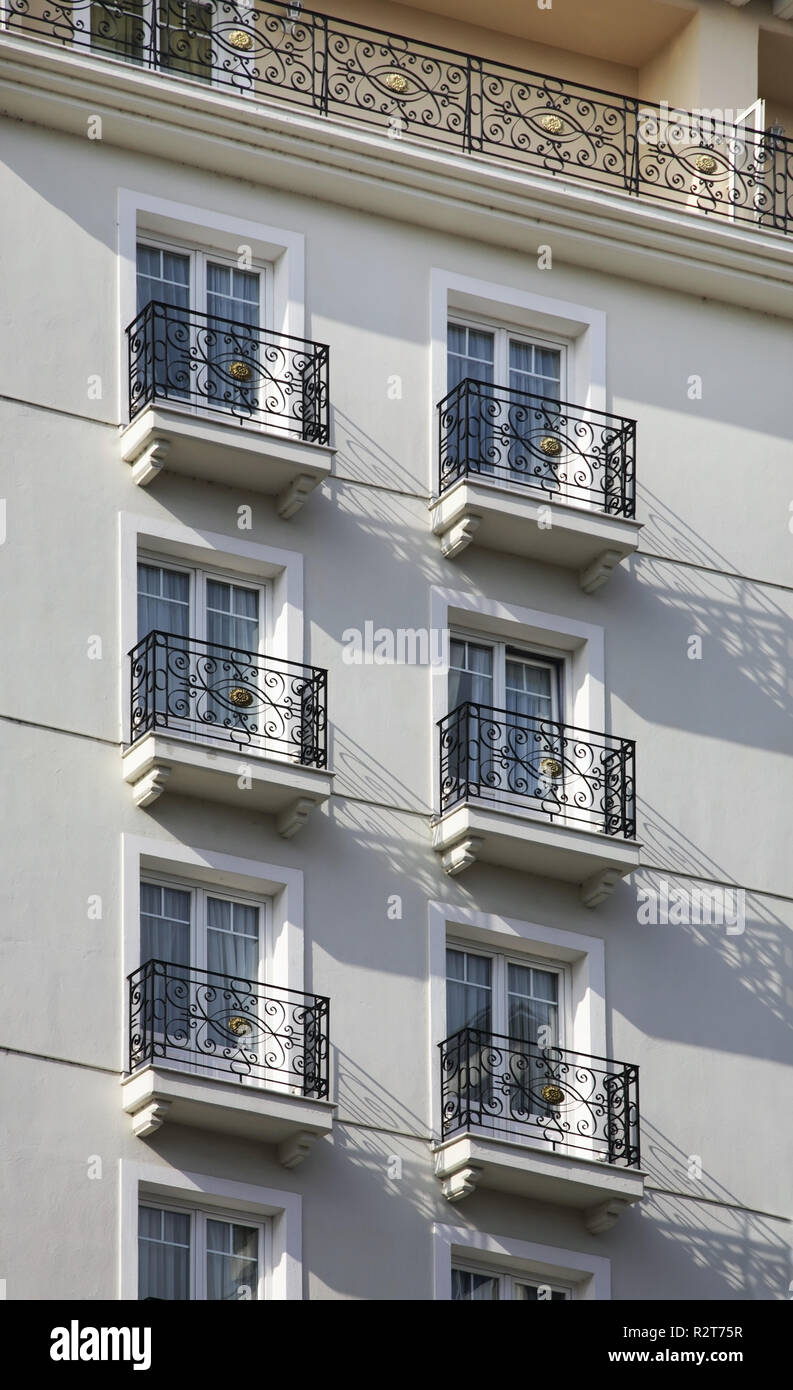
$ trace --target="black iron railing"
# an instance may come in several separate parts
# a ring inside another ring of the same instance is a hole
[[[505,805],[526,806],[544,813],[550,821],[561,821],[629,839],[635,837],[635,746],[634,741],[584,730],[544,718],[527,716],[466,701],[440,721],[440,803],[442,812],[471,797]]]
[[[527,1138],[629,1167],[640,1166],[639,1099],[639,1067],[556,1047],[542,1048],[520,1039],[468,1027],[439,1044],[441,1060],[442,1134],[444,1140],[461,1131],[481,1130],[508,1138]]]
[[[232,746],[238,751],[258,753],[317,767],[326,767],[326,670],[154,630],[148,633],[131,651],[131,742],[157,729]]]
[[[556,499],[593,505],[608,514],[634,517],[636,421],[467,378],[450,391],[439,404],[440,460],[439,490],[441,494],[461,477],[539,491],[549,502]]]
[[[258,1081],[264,1085],[300,1090],[305,1096],[328,1097],[329,999],[216,972],[150,959],[129,976],[129,1071],[154,1063],[176,1063],[201,1073],[212,1072],[227,1080]]]
[[[294,435],[305,441],[327,445],[329,437],[329,351],[328,346],[151,300],[127,328],[130,420],[148,404],[161,401],[189,406],[203,413],[212,411],[240,424],[252,423]]]
[[[170,0],[150,6],[136,0],[115,4],[105,0],[0,0],[0,14],[11,33],[39,35],[58,43],[268,101],[291,104],[320,114],[360,120],[393,139],[412,137],[459,152],[486,155],[549,175],[566,175],[613,190],[788,233],[793,229],[793,142],[781,135],[727,124],[703,112],[685,112],[360,25],[305,9],[298,3],[244,3]]]

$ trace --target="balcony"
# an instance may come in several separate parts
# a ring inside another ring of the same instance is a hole
[[[465,379],[439,403],[439,494],[431,509],[433,528],[448,559],[473,543],[578,570],[582,588],[592,593],[606,581],[612,568],[637,548],[640,527],[635,520],[635,476],[636,422],[589,408],[550,400],[510,388]]]
[[[299,829],[312,809],[327,800],[333,780],[327,770],[326,727],[326,670],[153,630],[130,651],[131,675],[130,743],[123,753],[123,774],[138,806],[149,807],[165,790],[273,814],[278,832],[288,839]]]
[[[327,346],[214,316],[151,301],[127,329],[130,423],[121,433],[122,458],[131,465],[134,482],[147,487],[163,469],[227,485],[240,486],[275,496],[279,516],[290,518],[331,470],[332,452],[329,447],[329,350]]]
[[[441,1142],[435,1147],[435,1170],[448,1200],[458,1201],[480,1186],[585,1209],[587,1229],[597,1232],[609,1229],[625,1206],[641,1199],[643,1190],[640,1156],[638,1067],[559,1048],[540,1048],[529,1042],[468,1027],[441,1043]]]
[[[280,1161],[291,1168],[301,1161],[316,1138],[330,1131],[335,1107],[329,1100],[329,1002],[328,998],[151,959],[128,977],[129,1025],[129,1071],[122,1083],[124,1111],[131,1116],[133,1131],[140,1139],[153,1135],[166,1121],[251,1138],[277,1146]]]
[[[440,721],[440,813],[433,822],[433,846],[448,874],[457,875],[478,860],[578,884],[583,903],[593,908],[606,898],[620,879],[638,866],[640,846],[635,842],[635,744],[630,740],[592,732],[561,723],[466,702]]]
[[[218,0],[211,4],[145,8],[134,0],[121,5],[92,0],[3,0],[0,22],[11,35],[40,38],[67,49],[237,96],[364,126],[446,152],[472,156],[592,186],[627,198],[652,200],[684,211],[787,234],[793,232],[793,141],[776,134],[723,123],[704,114],[673,111],[641,100],[312,12],[299,5]]]

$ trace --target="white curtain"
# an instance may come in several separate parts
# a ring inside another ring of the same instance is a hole
[[[152,1298],[170,1300],[185,1300],[190,1298],[190,1218],[187,1214],[140,1206],[138,1246],[139,1266],[139,1299]]]

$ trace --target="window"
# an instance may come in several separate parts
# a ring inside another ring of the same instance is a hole
[[[146,350],[139,354],[139,373],[147,371],[154,377],[148,384],[158,395],[187,404],[199,397],[205,405],[264,422],[271,412],[269,366],[261,360],[261,333],[268,325],[267,301],[270,290],[270,267],[243,269],[231,258],[197,249],[139,240],[136,253],[137,314],[153,305],[143,330]],[[132,382],[133,398],[146,389],[146,381]]]
[[[120,6],[95,1],[91,7],[91,48],[140,64],[153,62],[161,68],[206,81],[212,80],[211,42],[213,6],[193,0],[124,0]]]
[[[448,702],[450,716],[446,749],[448,776],[466,785],[472,795],[482,794],[496,800],[507,793],[528,798],[555,800],[562,766],[560,754],[564,663],[560,657],[454,632],[450,642]]]
[[[161,563],[155,559],[142,558],[138,564],[138,640],[157,630],[176,638],[182,637],[215,644],[234,651],[256,654],[263,652],[263,635],[265,627],[265,586],[238,583],[222,576]]]
[[[544,1280],[521,1276],[517,1277],[502,1273],[489,1273],[452,1266],[452,1301],[512,1301],[568,1300],[572,1298],[572,1289],[558,1285],[551,1285]]]
[[[236,1216],[143,1202],[138,1208],[138,1239],[139,1299],[174,1300],[258,1300],[264,1298],[265,1238],[267,1223],[253,1223]]]
[[[558,404],[566,398],[566,345],[531,337],[505,329],[452,320],[447,323],[447,392],[453,393],[444,414],[447,468],[463,467],[489,477],[499,476],[514,480],[518,477],[547,491],[559,486],[553,459],[541,446],[561,428]]]
[[[143,878],[140,887],[140,961],[159,960],[177,966],[206,970],[244,981],[259,981],[264,979],[263,964],[265,953],[265,904],[170,881],[155,881]]]
[[[448,1075],[457,1077],[461,1112],[472,1122],[486,1121],[488,1127],[513,1137],[525,1137],[527,1124],[532,1130],[532,1139],[547,1140],[542,1123],[552,1115],[552,1107],[543,1093],[558,1069],[558,1048],[563,1046],[567,989],[563,967],[495,953],[489,954],[449,943],[446,952],[446,1023]]]

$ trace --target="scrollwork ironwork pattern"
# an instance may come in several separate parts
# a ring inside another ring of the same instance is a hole
[[[654,103],[530,71],[324,15],[293,4],[223,0],[186,6],[166,1],[150,7],[137,0],[0,0],[6,28],[13,34],[38,35],[56,43],[265,100],[307,108],[323,116],[360,119],[394,139],[417,137],[466,154],[479,154],[519,164],[549,176],[564,175],[618,191],[789,233],[793,225],[793,142],[780,134],[724,124],[705,113],[668,110]]]
[[[236,423],[252,423],[323,445],[329,441],[329,350],[327,346],[151,300],[128,328],[130,420],[151,402],[164,401],[184,404],[225,416]]]
[[[131,742],[154,730],[160,729],[233,745],[238,750],[285,758],[309,766],[326,767],[326,670],[153,630],[131,650]]]
[[[544,718],[523,715],[466,701],[440,721],[440,802],[443,812],[463,800],[473,798],[529,806],[546,814],[550,820],[582,825],[612,836],[635,837],[635,746],[634,741],[588,731]]]
[[[636,426],[633,420],[466,378],[450,392],[438,405],[440,437],[440,494],[465,475],[475,481],[492,481],[503,486],[536,489],[549,501],[557,499],[593,503],[609,515],[633,517],[635,513],[635,450]]]
[[[523,1137],[568,1150],[582,1151],[594,1158],[629,1167],[640,1166],[638,1067],[609,1059],[582,1054],[556,1047],[541,1048],[527,1041],[468,1027],[439,1044],[441,1060],[442,1131],[444,1140],[461,1131],[484,1131],[513,1139]]]
[[[319,1098],[328,1097],[329,998],[159,960],[149,960],[129,976],[129,1072],[148,1064],[175,1063],[222,1075],[225,1080],[258,1081],[266,1085],[301,1090],[304,1095]]]

